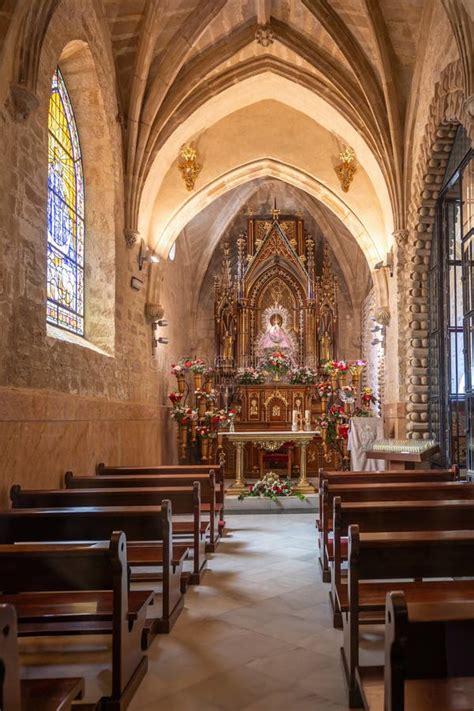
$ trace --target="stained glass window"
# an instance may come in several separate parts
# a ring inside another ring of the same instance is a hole
[[[80,335],[84,335],[84,187],[81,152],[76,124],[70,99],[62,76],[58,67],[53,77],[49,106],[48,123],[49,134],[48,149],[48,228],[47,251],[47,322]]]

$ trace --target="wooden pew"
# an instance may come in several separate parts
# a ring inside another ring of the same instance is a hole
[[[406,469],[368,472],[362,471],[330,471],[320,468],[318,475],[319,516],[316,520],[320,553],[319,560],[322,572],[323,582],[327,583],[331,580],[327,562],[321,554],[323,547],[323,484],[324,480],[329,484],[377,484],[402,483],[430,481],[457,481],[459,477],[459,467],[454,465],[449,469]]]
[[[141,639],[146,617],[146,612],[153,595],[151,591],[129,592],[125,534],[115,531],[108,541],[97,547],[82,545],[26,544],[0,545],[0,603],[12,604],[16,611],[19,635],[26,637],[89,634],[112,634],[112,688],[110,697],[104,697],[99,701],[100,709],[118,711],[126,708],[146,672],[147,660],[141,649]]]
[[[0,703],[2,711],[35,711],[38,707],[38,699],[41,698],[43,708],[47,708],[51,711],[69,711],[74,700],[82,698],[84,687],[84,680],[80,678],[40,678],[20,680],[20,666],[17,639],[17,623],[15,610],[12,605],[0,604]]]
[[[341,501],[340,497],[335,497],[333,503],[333,539],[328,541],[327,555],[331,563],[331,585],[330,598],[333,611],[335,627],[342,627],[340,597],[347,599],[347,581],[342,579],[342,562],[347,559],[347,534],[350,525],[357,524],[361,532],[394,531],[474,530],[474,500],[422,501],[364,502]]]
[[[386,595],[394,590],[404,591],[408,603],[441,603],[447,600],[474,603],[474,580],[453,580],[445,578],[474,577],[474,531],[420,531],[396,532],[360,533],[358,525],[350,525],[349,530],[349,559],[347,600],[341,600],[344,623],[344,647],[340,650],[349,694],[349,703],[352,708],[363,704],[357,681],[357,672],[359,665],[359,625],[384,621]],[[365,672],[359,669],[359,678]]]
[[[357,679],[366,711],[438,711],[446,709],[460,709],[461,705],[472,709],[474,705],[474,662],[472,652],[474,644],[474,605],[470,603],[445,602],[438,604],[407,603],[404,592],[388,593],[386,602],[385,667],[358,668]]]
[[[459,466],[453,465],[450,469],[404,470],[368,471],[330,471],[320,468],[318,474],[319,510],[319,518],[317,521],[318,529],[321,530],[322,492],[322,487],[324,479],[330,484],[351,484],[362,483],[373,484],[433,481],[454,481],[459,479]]]
[[[201,520],[201,485],[206,492],[209,488],[209,477],[204,475],[199,482],[186,478],[179,487],[170,485],[167,479],[148,477],[144,480],[140,477],[79,477],[67,472],[65,479],[66,489],[111,492],[109,496],[105,493],[98,496],[92,494],[84,499],[79,498],[71,504],[67,503],[67,506],[82,506],[82,501],[86,500],[90,506],[124,505],[123,502],[129,500],[125,491],[120,495],[116,492],[122,489],[131,490],[153,487],[153,500],[140,496],[133,499],[134,504],[145,507],[149,503],[159,507],[164,500],[170,501],[173,515],[189,516],[190,520],[176,519],[173,523],[173,539],[178,546],[189,539],[193,550],[193,569],[191,574],[187,576],[187,582],[191,585],[199,585],[207,566],[205,551],[206,546],[205,539],[209,529],[208,523]],[[16,496],[16,491],[11,495]]]
[[[327,470],[320,468],[318,474],[318,489],[324,479],[333,484],[356,483],[377,483],[431,481],[451,481],[459,479],[459,467],[455,465],[447,469],[404,470],[366,471],[341,471]]]
[[[225,525],[225,513],[224,509],[225,497],[225,483],[224,466],[216,464],[198,465],[170,465],[148,466],[107,466],[103,463],[99,463],[96,467],[96,474],[99,476],[132,476],[136,475],[141,476],[151,475],[158,476],[168,476],[183,475],[194,476],[198,474],[213,474],[216,486],[216,498],[217,510],[219,514],[219,530],[221,533]],[[209,511],[208,504],[203,500],[203,511]]]
[[[319,535],[320,552],[323,575],[323,582],[330,582],[329,564],[326,553],[329,538],[329,534],[332,529],[332,520],[331,516],[334,496],[339,496],[342,500],[361,501],[385,501],[430,499],[435,500],[474,498],[474,484],[458,481],[437,481],[407,482],[348,484],[332,484],[324,479],[320,491],[320,511],[321,529]]]
[[[158,475],[162,473],[166,475],[183,474],[205,474],[213,471],[217,483],[224,479],[224,470],[223,466],[217,464],[195,465],[169,465],[147,466],[107,466],[103,463],[98,463],[96,467],[96,475],[112,476],[125,475],[132,475],[136,473],[140,475]]]
[[[65,473],[65,485],[67,489],[76,488],[132,488],[192,486],[195,480],[201,484],[201,512],[209,516],[209,540],[206,546],[206,552],[214,552],[218,543],[222,527],[219,527],[219,518],[222,514],[222,508],[219,504],[218,498],[223,496],[223,492],[216,488],[214,472],[201,474],[153,475],[130,475],[110,476],[106,475],[90,477],[77,476],[70,472]],[[189,535],[189,526],[185,523],[176,522],[173,530],[176,535]]]
[[[187,546],[173,548],[172,535],[171,504],[164,500],[161,506],[100,507],[15,509],[0,512],[0,543],[56,541],[86,541],[94,543],[106,539],[120,526],[128,539],[128,565],[138,567],[160,567],[163,587],[161,616],[147,620],[143,635],[143,647],[147,648],[153,635],[157,633],[169,633],[184,607],[184,599],[182,583],[183,561]]]

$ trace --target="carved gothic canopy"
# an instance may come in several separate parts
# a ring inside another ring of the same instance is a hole
[[[255,217],[248,220],[247,231],[239,235],[235,242],[237,265],[234,275],[231,266],[231,246],[227,241],[224,245],[224,256],[221,273],[215,280],[216,351],[219,363],[231,363],[235,367],[255,366],[271,353],[280,352],[287,355],[293,365],[317,365],[323,354],[335,358],[337,313],[337,282],[331,271],[328,251],[325,246],[320,270],[315,269],[315,241],[305,232],[302,218],[289,215],[280,217],[275,207],[270,217]]]

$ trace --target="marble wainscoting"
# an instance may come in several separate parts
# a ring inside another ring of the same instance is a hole
[[[92,398],[41,390],[0,388],[0,493],[3,506],[6,502],[11,484],[18,483],[27,488],[53,488],[60,485],[65,471],[69,469],[82,474],[93,474],[97,462],[103,461],[118,465],[123,464],[151,465],[161,463],[163,443],[170,435],[167,409],[163,407],[153,407],[138,403]]]

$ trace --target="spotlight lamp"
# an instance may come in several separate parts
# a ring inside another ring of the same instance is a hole
[[[160,259],[146,244],[142,238],[140,246],[138,257],[138,262],[139,270],[142,270],[145,263],[159,263]]]
[[[158,328],[164,328],[168,326],[168,321],[163,318],[164,312],[161,306],[160,309],[156,309],[155,313],[157,317],[153,319],[152,324],[152,330],[153,334],[152,339],[152,353],[155,354],[158,345],[165,345],[169,343],[168,337],[158,335]]]

